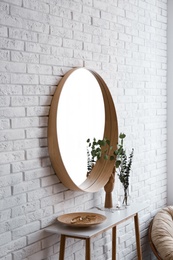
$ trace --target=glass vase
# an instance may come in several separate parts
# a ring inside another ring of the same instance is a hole
[[[125,207],[130,205],[130,200],[129,191],[129,187],[125,188],[124,186],[123,188],[124,191],[123,196],[122,205],[125,206]]]
[[[116,207],[119,208],[123,208],[130,205],[131,198],[130,193],[130,185],[129,185],[125,187],[125,185],[121,182],[119,178],[116,179],[117,189],[116,188],[117,195],[116,193],[117,198]]]

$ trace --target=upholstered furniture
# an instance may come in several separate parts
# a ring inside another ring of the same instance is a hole
[[[152,221],[151,221],[149,229],[149,235],[150,245],[157,259],[164,260],[173,260],[173,206],[167,206],[161,210],[157,213]]]

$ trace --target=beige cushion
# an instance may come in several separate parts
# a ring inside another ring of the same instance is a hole
[[[173,260],[173,206],[169,206],[159,211],[154,218],[152,227],[151,236],[152,241],[156,248],[159,254],[163,260]]]

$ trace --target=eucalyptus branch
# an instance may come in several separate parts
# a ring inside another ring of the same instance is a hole
[[[89,138],[87,141],[88,145],[88,146],[91,150],[91,159],[92,164],[94,164],[101,158],[113,160],[115,161],[115,166],[118,171],[117,175],[118,175],[119,178],[125,189],[127,189],[129,185],[129,180],[132,162],[134,153],[134,149],[133,148],[128,157],[124,148],[124,140],[126,136],[124,133],[120,133],[119,138],[119,142],[117,145],[117,149],[113,151],[112,152],[112,147],[109,140],[105,138],[102,140],[96,140],[94,137],[92,143]],[[90,165],[91,165],[88,161],[88,172],[91,168]],[[109,156],[110,152],[111,150],[111,156],[110,154]]]

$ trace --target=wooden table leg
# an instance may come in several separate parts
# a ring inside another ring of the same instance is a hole
[[[90,260],[91,259],[90,248],[90,238],[86,238],[86,260]]]
[[[112,229],[112,260],[116,260],[116,238],[117,228],[115,225]]]
[[[142,253],[141,249],[140,236],[139,224],[138,213],[136,213],[135,217],[134,215],[135,230],[136,238],[136,242],[137,250],[138,260],[142,260]]]
[[[65,244],[66,236],[65,235],[61,235],[60,244],[60,249],[59,260],[64,260],[65,248]]]

